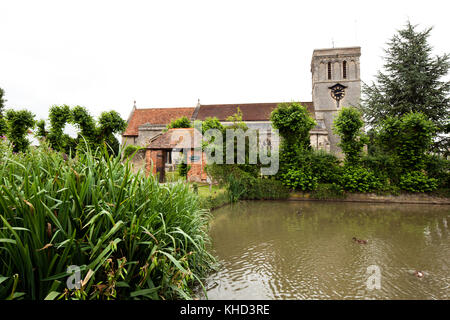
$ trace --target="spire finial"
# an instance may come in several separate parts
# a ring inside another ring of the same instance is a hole
[[[197,106],[200,106],[200,99],[198,97],[198,101]]]
[[[132,107],[136,108],[136,100],[134,100],[134,106]]]

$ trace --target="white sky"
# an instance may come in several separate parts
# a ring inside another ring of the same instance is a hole
[[[138,107],[194,107],[200,97],[201,104],[292,101],[311,101],[311,85],[310,62],[313,49],[331,47],[333,38],[336,47],[362,46],[362,80],[368,82],[382,65],[383,48],[390,37],[409,20],[422,27],[435,26],[430,40],[437,54],[450,51],[450,25],[448,1],[400,1],[396,0],[382,1],[243,1],[198,1],[192,0],[186,1],[43,1],[0,0],[0,85],[6,92],[7,108],[28,108],[39,118],[47,118],[49,106],[55,104],[83,105],[96,117],[103,111],[116,110],[126,119],[135,99]]]

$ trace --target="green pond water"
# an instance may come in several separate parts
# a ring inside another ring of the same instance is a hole
[[[212,250],[221,265],[219,271],[210,275],[206,282],[208,299],[242,299],[247,300],[264,299],[450,299],[450,207],[435,205],[373,204],[326,202],[243,202],[232,206],[224,207],[213,212],[214,217],[211,223]],[[355,243],[353,237],[369,241],[366,245]],[[414,276],[414,270],[423,271],[424,278]]]

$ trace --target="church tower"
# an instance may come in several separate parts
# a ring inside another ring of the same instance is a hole
[[[360,65],[361,47],[349,47],[347,48],[318,49],[313,52],[311,65],[312,79],[312,95],[315,111],[316,120],[320,126],[325,127],[328,132],[331,152],[340,155],[341,153],[340,149],[337,145],[340,138],[333,134],[333,121],[338,112],[342,107],[353,106],[359,106],[361,94]]]

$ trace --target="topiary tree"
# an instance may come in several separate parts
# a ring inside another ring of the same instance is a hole
[[[313,174],[311,166],[311,157],[312,149],[310,143],[310,131],[315,127],[316,123],[309,113],[307,108],[298,103],[294,102],[292,103],[281,103],[277,108],[272,111],[271,118],[272,126],[279,131],[282,138],[280,152],[280,168],[278,174],[278,178],[287,186],[294,189],[305,191],[314,190],[317,186],[317,179]]]
[[[12,143],[14,152],[25,152],[28,148],[31,142],[27,139],[27,135],[30,129],[33,129],[34,125],[35,125],[34,114],[27,110],[18,110],[18,111],[10,109],[6,112],[7,128],[7,136],[10,142]]]
[[[58,106],[53,104],[49,111],[49,119],[51,127],[46,137],[49,142],[51,147],[56,150],[62,152],[69,154],[74,152],[75,146],[75,140],[68,135],[64,133],[64,129],[67,123],[71,123],[72,117],[70,107],[67,105]],[[45,123],[42,131],[43,124],[40,120],[38,134],[46,134],[45,129]]]
[[[107,112],[102,112],[99,119],[99,123],[98,132],[101,140],[102,140],[108,145],[110,154],[119,155],[120,144],[114,134],[120,134],[125,130],[127,126],[127,122],[121,118],[118,112],[114,111]]]
[[[358,165],[360,162],[364,145],[369,141],[368,137],[364,134],[363,130],[364,123],[362,119],[362,113],[357,109],[353,107],[344,107],[339,113],[337,117],[335,118],[333,131],[338,135],[339,135],[341,140],[339,144],[345,156],[345,163],[349,165]]]

